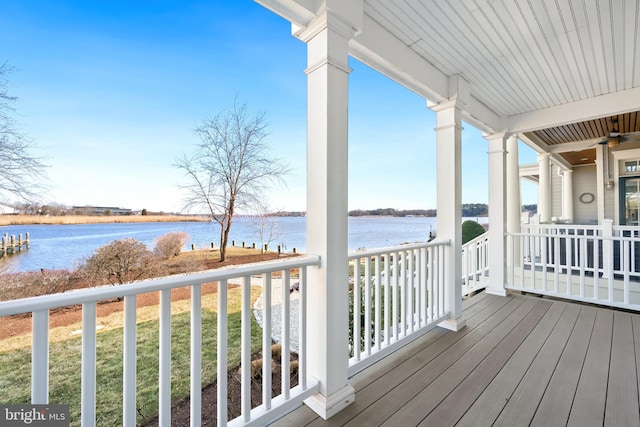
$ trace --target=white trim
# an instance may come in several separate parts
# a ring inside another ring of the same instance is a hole
[[[620,176],[621,178],[619,165],[620,161],[629,160],[640,160],[640,148],[636,148],[634,149],[630,149],[614,151],[611,152],[614,162],[613,169],[613,176],[611,177],[615,182],[615,188],[611,191],[614,191],[614,225],[620,225],[620,195],[619,190]],[[637,175],[640,175],[639,171]]]
[[[604,117],[638,110],[638,99],[640,99],[640,86],[632,89],[611,93],[553,107],[512,116],[508,118],[507,131],[517,133],[526,132]]]

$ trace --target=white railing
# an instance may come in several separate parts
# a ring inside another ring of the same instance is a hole
[[[159,323],[159,425],[168,427],[171,423],[171,290],[188,287],[191,291],[190,326],[190,392],[191,426],[199,426],[201,417],[202,363],[202,334],[203,330],[202,309],[202,283],[218,282],[217,329],[217,425],[227,425],[227,283],[240,279],[242,292],[241,303],[242,320],[241,325],[241,416],[231,421],[229,425],[262,425],[283,415],[302,403],[304,399],[318,392],[318,384],[307,380],[306,365],[306,310],[299,310],[299,384],[291,389],[289,382],[289,329],[290,313],[288,304],[283,303],[282,322],[282,373],[282,394],[272,399],[270,381],[272,375],[270,363],[263,363],[263,397],[261,406],[251,409],[251,295],[251,277],[262,276],[265,300],[262,353],[267,361],[271,355],[271,280],[273,273],[282,272],[282,301],[289,301],[291,269],[299,270],[300,305],[304,308],[307,294],[307,267],[319,265],[319,256],[304,256],[281,261],[268,262],[185,275],[175,276],[110,287],[104,287],[4,302],[0,302],[0,317],[29,313],[33,315],[31,404],[49,404],[49,313],[52,309],[82,304],[82,344],[80,413],[82,426],[96,426],[96,344],[96,309],[98,301],[124,297],[122,416],[122,425],[136,426],[136,333],[137,329],[136,296],[148,292],[160,292]]]
[[[636,227],[614,227],[608,222],[601,226],[547,225],[522,226],[522,233],[512,233],[507,236],[509,245],[512,249],[511,259],[516,260],[508,268],[507,280],[509,288],[529,292],[636,310],[640,310],[640,238]]]
[[[450,242],[434,242],[425,244],[413,244],[375,250],[353,252],[349,255],[350,273],[350,348],[349,373],[352,375],[427,332],[448,316],[444,309],[445,279],[444,274],[445,248]]]
[[[489,269],[489,244],[488,231],[479,236],[462,245],[462,295],[464,296],[487,287],[489,279],[488,273]]]

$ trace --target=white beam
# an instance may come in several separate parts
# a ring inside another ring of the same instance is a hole
[[[404,43],[371,18],[365,14],[364,21],[364,30],[350,42],[350,54],[357,59],[420,95],[434,102],[439,102],[449,99],[448,77],[433,66],[412,50]]]
[[[507,121],[507,131],[513,133],[519,133],[574,123],[612,115],[625,113],[638,110],[638,101],[640,97],[640,87],[603,95],[587,99],[509,117]]]
[[[253,0],[257,3],[270,10],[276,14],[291,22],[293,25],[301,27],[308,25],[312,20],[316,18],[316,14],[318,7],[318,0]]]
[[[355,58],[423,97],[433,104],[445,102],[455,97],[456,93],[451,93],[450,79],[456,76],[447,76],[375,21],[365,14],[364,27],[363,31],[350,42],[350,54]],[[495,132],[502,127],[502,120],[482,102],[477,100],[471,91],[466,98],[462,114],[463,119],[485,132]]]

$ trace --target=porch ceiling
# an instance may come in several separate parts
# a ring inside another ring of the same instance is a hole
[[[464,103],[464,119],[486,132],[525,132],[549,138],[549,146],[565,143],[565,132],[578,133],[577,138],[599,137],[605,135],[607,118],[618,114],[625,119],[634,115],[637,130],[640,106],[640,4],[637,0],[575,1],[530,0],[526,2],[511,0],[464,0],[458,1],[424,0],[407,2],[403,0],[366,0],[344,3],[327,0],[255,0],[293,22],[293,34],[310,24],[325,6],[357,32],[349,46],[351,55],[420,94],[434,104],[458,96]],[[555,137],[547,136],[554,131],[560,134]]]

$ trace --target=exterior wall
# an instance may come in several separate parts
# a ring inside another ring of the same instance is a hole
[[[574,210],[574,223],[579,224],[597,224],[598,213],[597,208],[598,205],[595,199],[597,193],[596,182],[596,165],[586,165],[584,166],[575,166],[573,169],[573,186],[574,190],[573,194]],[[595,197],[591,203],[586,203],[590,197],[582,195],[588,193],[592,194]],[[606,205],[611,203],[605,203],[605,217],[606,215]],[[605,192],[610,194],[612,198],[612,192]],[[580,200],[582,196],[582,201]]]

